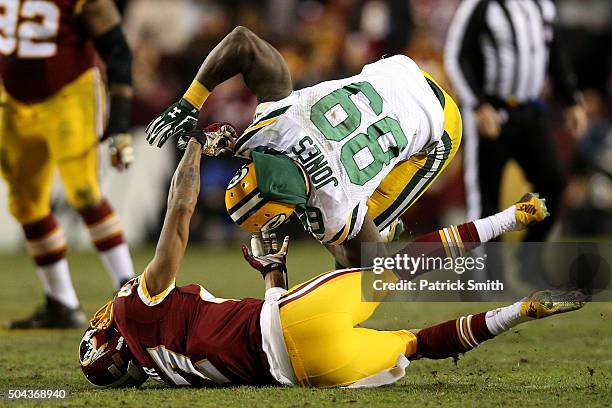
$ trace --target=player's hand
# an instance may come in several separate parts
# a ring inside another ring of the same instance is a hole
[[[147,142],[151,145],[155,145],[158,147],[162,147],[168,139],[180,133],[192,130],[196,128],[199,110],[183,98],[168,108],[158,117],[149,123],[145,130],[147,137]]]
[[[573,106],[566,108],[564,115],[565,123],[565,127],[567,131],[573,138],[577,140],[582,138],[585,134],[587,129],[588,123],[588,118],[586,110],[581,103]]]
[[[132,136],[127,133],[122,133],[110,136],[109,135],[110,142],[109,149],[111,165],[120,172],[128,168],[134,162],[134,150],[132,144]]]
[[[227,123],[214,123],[201,130],[195,130],[183,133],[179,138],[176,146],[183,151],[191,138],[195,138],[203,147],[203,154],[210,156],[218,156],[227,153],[233,153],[237,136],[237,132],[231,124]]]
[[[264,278],[267,274],[273,270],[279,270],[286,274],[286,256],[288,251],[289,241],[289,236],[285,237],[282,245],[279,250],[278,240],[277,242],[276,234],[272,233],[262,232],[261,237],[255,233],[252,238],[252,251],[250,252],[246,245],[242,245],[242,250],[244,258],[252,267],[260,272]]]
[[[482,137],[494,140],[499,137],[501,130],[501,121],[497,112],[492,105],[486,103],[482,105],[475,111],[476,121],[479,133]]]

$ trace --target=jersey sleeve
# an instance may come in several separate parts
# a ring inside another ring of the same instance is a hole
[[[175,280],[163,291],[157,295],[151,296],[147,288],[146,281],[146,271],[137,278],[138,282],[137,293],[140,300],[147,306],[154,306],[159,304],[165,300],[168,296],[176,287]]]
[[[347,211],[339,210],[344,207],[327,207],[331,210],[322,210],[316,207],[307,207],[305,212],[300,215],[300,219],[307,230],[317,239],[322,243],[328,245],[336,246],[341,244],[357,235],[362,227],[364,218],[367,213],[367,204],[359,203]]]
[[[291,108],[290,97],[270,104],[264,105],[262,109],[257,111],[253,122],[243,133],[236,142],[235,151],[237,156],[249,159],[251,150],[260,147],[270,148],[279,151],[285,150],[282,143],[282,127],[277,126],[278,122],[282,115]]]

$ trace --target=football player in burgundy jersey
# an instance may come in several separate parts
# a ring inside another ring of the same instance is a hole
[[[9,211],[22,226],[29,255],[33,258],[46,295],[46,304],[31,316],[9,323],[12,329],[83,327],[86,323],[73,287],[66,259],[66,240],[51,211],[50,198],[54,172],[58,170],[69,202],[80,214],[87,227],[93,244],[96,248],[117,289],[134,276],[132,263],[119,218],[101,194],[98,179],[98,146],[101,139],[110,139],[111,164],[119,170],[127,168],[133,160],[130,131],[130,111],[132,94],[131,53],[120,26],[121,18],[113,0],[2,0],[0,4],[0,161],[0,172],[7,183]],[[110,113],[105,124],[106,94],[96,62],[96,52],[104,63],[110,98]]]
[[[287,291],[284,276],[288,237],[280,249],[274,240],[253,246],[252,254],[243,245],[243,254],[251,266],[261,272],[266,284],[265,299],[224,299],[216,297],[199,285],[175,286],[175,278],[187,245],[190,221],[200,189],[200,162],[205,141],[200,134],[188,141],[186,151],[172,179],[164,223],[154,257],[143,274],[125,284],[116,297],[97,312],[81,340],[79,351],[82,370],[92,384],[102,387],[115,387],[141,384],[149,377],[171,386],[204,386],[208,384],[297,385],[321,387],[370,387],[393,383],[404,376],[410,358],[444,358],[465,352],[521,322],[579,309],[588,298],[579,291],[538,291],[512,305],[479,314],[465,316],[419,330],[375,330],[356,326],[370,317],[380,303],[362,301],[361,278],[364,269],[345,269],[322,274]],[[417,241],[437,244],[441,251],[462,252],[505,231],[534,222],[534,212],[546,213],[545,207],[528,208],[521,202],[492,217],[445,229],[422,237]],[[387,270],[381,277],[392,282],[398,281],[396,275]]]

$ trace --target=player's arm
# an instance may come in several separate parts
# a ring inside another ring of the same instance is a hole
[[[211,52],[206,58],[200,68],[195,79],[181,100],[172,105],[157,118],[152,121],[146,129],[147,140],[151,145],[156,144],[159,148],[171,137],[182,131],[195,128],[199,111],[210,93],[220,84],[238,74],[242,75],[247,86],[256,96],[259,102],[276,101],[288,96],[292,90],[292,85],[288,67],[279,52],[272,46],[245,27],[238,26],[223,39]]]
[[[202,154],[202,145],[194,138],[189,142],[184,155],[177,168],[172,179],[168,198],[166,215],[154,257],[147,267],[145,275],[147,289],[150,296],[154,296],[162,292],[172,285],[184,254],[188,242],[190,221],[195,208],[200,188],[200,162]]]
[[[386,253],[382,238],[372,219],[366,214],[361,229],[357,235],[338,246],[327,246],[328,250],[331,252],[339,266],[348,268],[353,267],[368,266],[372,265],[373,258],[385,256]]]
[[[238,26],[219,43],[205,59],[194,80],[210,92],[218,85],[238,74],[242,75],[247,86],[256,96],[259,102],[276,101],[288,96],[292,90],[292,85],[289,70],[280,53],[271,45],[259,37],[247,28]],[[202,100],[192,100],[201,106]]]
[[[270,289],[275,288],[288,289],[288,277],[286,265],[286,258],[288,250],[289,238],[290,237],[286,236],[280,248],[275,234],[266,231],[259,234],[254,234],[251,239],[251,251],[244,245],[242,245],[242,250],[245,260],[255,269],[259,271],[264,279],[266,292]]]
[[[131,106],[133,94],[132,83],[132,55],[121,27],[121,16],[113,0],[88,0],[83,6],[80,16],[92,39],[99,55],[105,63],[110,94],[110,111],[108,125],[102,140],[110,137],[111,149],[111,161],[114,167],[120,170],[128,167],[133,160],[133,150],[131,146],[130,123]]]

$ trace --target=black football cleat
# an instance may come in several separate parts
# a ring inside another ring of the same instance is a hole
[[[46,303],[42,305],[30,316],[24,319],[11,321],[8,325],[8,329],[36,329],[40,328],[59,329],[82,328],[86,326],[87,321],[80,307],[74,308],[70,308],[58,301],[46,295]]]

